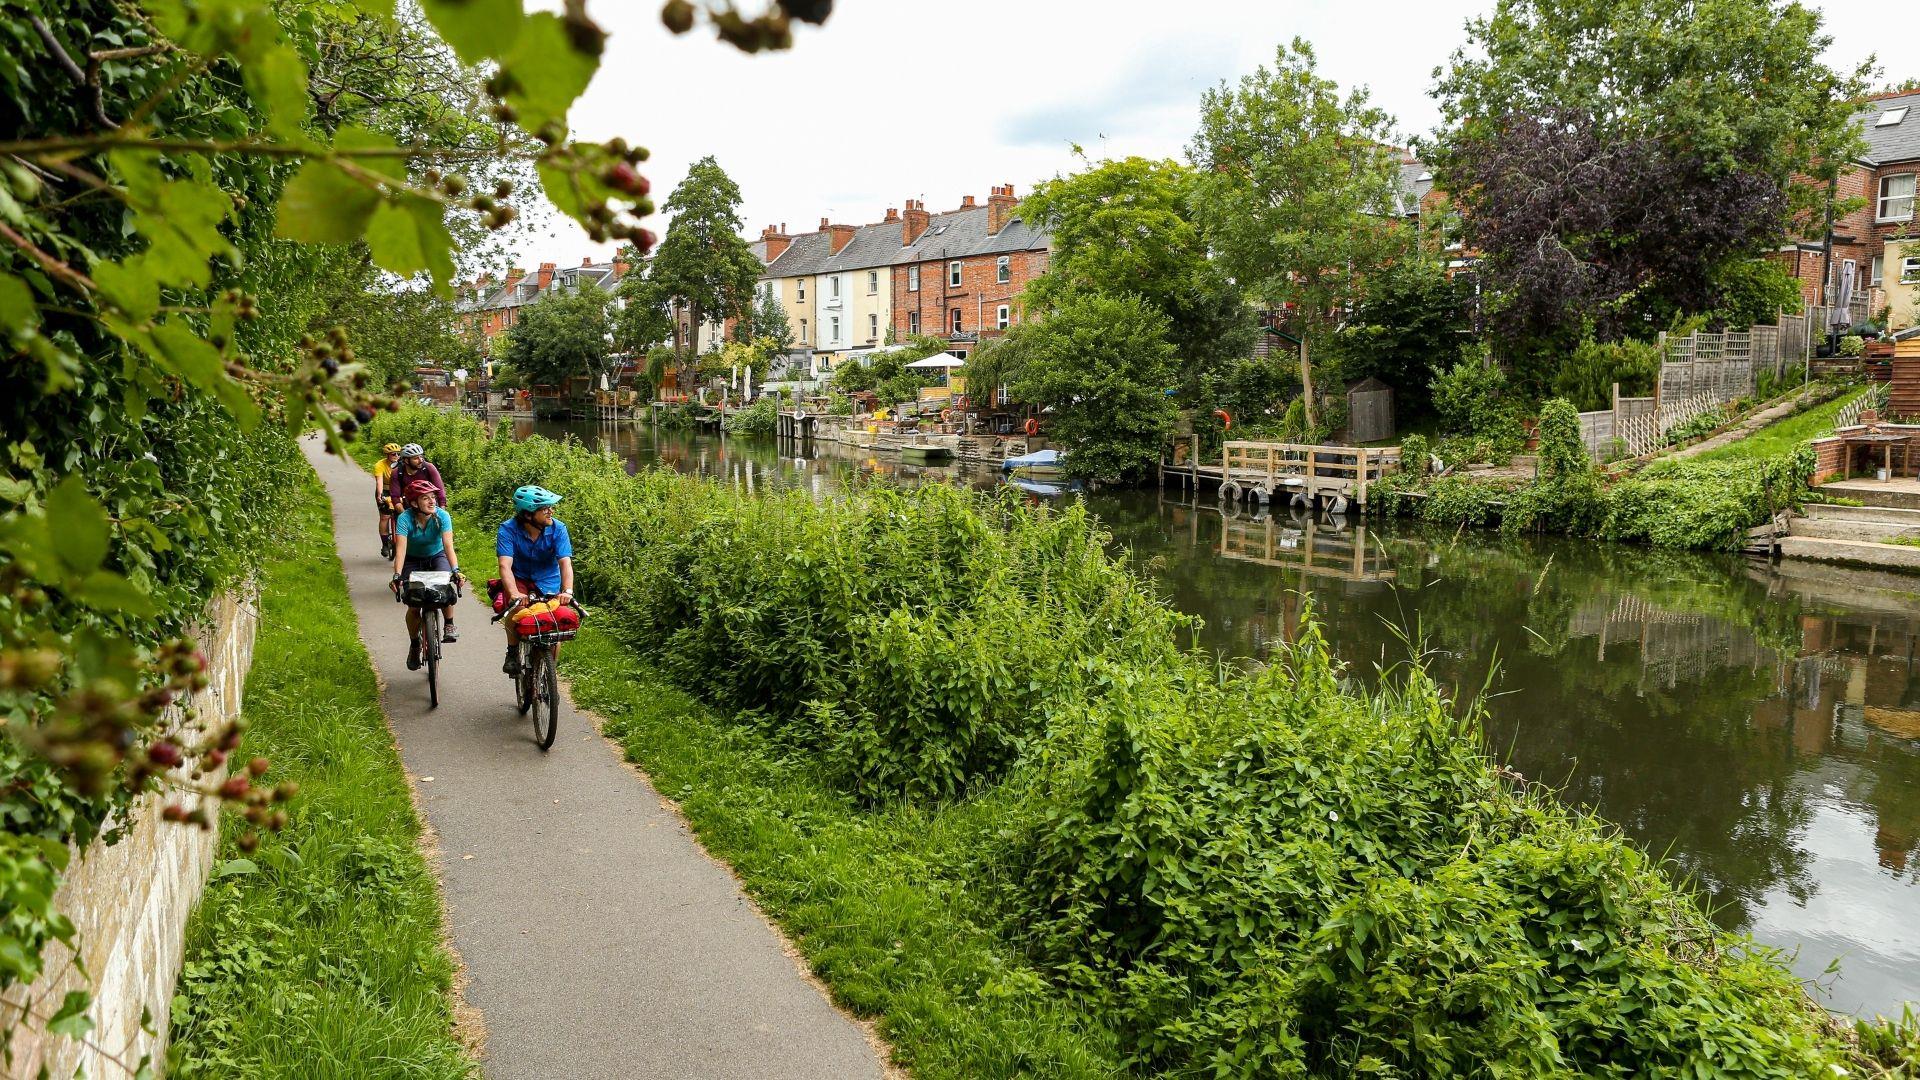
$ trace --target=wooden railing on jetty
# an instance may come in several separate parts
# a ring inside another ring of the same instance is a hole
[[[1362,447],[1231,440],[1224,444],[1220,461],[1213,465],[1200,460],[1198,436],[1191,436],[1188,453],[1163,455],[1161,482],[1170,476],[1197,489],[1204,483],[1218,486],[1222,499],[1236,500],[1253,498],[1263,505],[1278,495],[1301,496],[1308,502],[1328,502],[1343,508],[1348,503],[1364,508],[1369,487],[1399,468],[1400,447]]]

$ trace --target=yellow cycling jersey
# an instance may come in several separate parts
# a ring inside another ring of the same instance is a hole
[[[376,461],[373,467],[373,476],[378,497],[385,499],[388,487],[388,479],[394,469],[383,457]]]

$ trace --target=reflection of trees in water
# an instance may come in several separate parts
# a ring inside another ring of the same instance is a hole
[[[1564,786],[1565,798],[1594,808],[1701,888],[1725,925],[1744,925],[1753,901],[1776,890],[1802,900],[1815,889],[1800,843],[1821,787],[1831,782],[1876,816],[1881,864],[1912,879],[1920,856],[1920,743],[1893,735],[1845,709],[1846,667],[1815,673],[1796,658],[1804,651],[1830,658],[1889,653],[1888,629],[1870,642],[1861,637],[1868,615],[1812,608],[1735,557],[1689,555],[1562,540],[1382,531],[1395,583],[1342,581],[1215,555],[1225,525],[1211,502],[1185,506],[1150,492],[1095,492],[1087,503],[1177,608],[1203,618],[1202,645],[1255,659],[1297,634],[1306,596],[1337,654],[1364,680],[1408,657],[1403,637],[1423,642],[1433,676],[1465,697],[1477,692],[1497,662],[1496,696],[1487,701],[1489,745],[1529,777]],[[992,485],[991,471],[904,467],[893,459],[830,444],[814,446],[800,465],[791,446],[636,429],[631,455],[745,483],[743,468],[760,484],[838,488],[868,482],[911,483],[934,479]],[[1864,685],[1871,704],[1892,706],[1920,697],[1920,676],[1882,661]],[[609,448],[629,454],[618,436]]]

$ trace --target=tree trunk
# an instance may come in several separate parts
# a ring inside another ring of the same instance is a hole
[[[680,355],[680,369],[676,380],[681,390],[691,392],[689,373],[696,369],[699,350],[699,334],[701,329],[703,315],[701,307],[697,302],[689,303],[689,320],[686,348]]]
[[[1303,390],[1303,400],[1305,422],[1309,432],[1316,426],[1317,418],[1307,336],[1303,334],[1300,340],[1300,368]]]

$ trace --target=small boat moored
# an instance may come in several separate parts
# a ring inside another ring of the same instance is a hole
[[[953,457],[953,448],[944,445],[917,443],[901,445],[899,452],[903,462],[922,464],[944,463]]]

